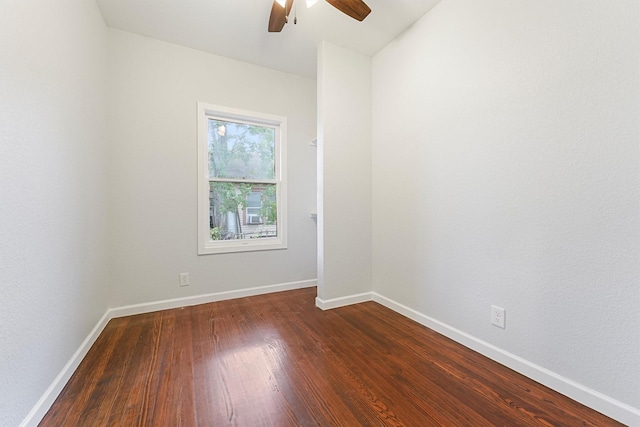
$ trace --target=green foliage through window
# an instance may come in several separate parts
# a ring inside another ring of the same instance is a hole
[[[210,209],[209,215],[211,240],[221,240],[273,237],[277,236],[277,193],[275,181],[275,131],[274,127],[254,125],[210,118],[208,122],[208,148],[210,191]]]

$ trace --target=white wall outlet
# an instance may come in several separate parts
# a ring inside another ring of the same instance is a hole
[[[505,309],[503,308],[492,305],[491,308],[491,323],[494,325],[504,329],[505,327]]]
[[[190,286],[189,277],[189,273],[180,273],[179,276],[179,283],[180,287]]]

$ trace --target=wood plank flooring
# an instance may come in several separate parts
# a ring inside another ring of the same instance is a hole
[[[408,426],[620,426],[616,422],[510,370],[378,304],[370,302],[323,312],[314,306],[315,287],[115,319],[109,323],[39,426],[43,426]]]

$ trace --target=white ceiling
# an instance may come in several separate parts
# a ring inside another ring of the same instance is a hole
[[[267,33],[267,24],[273,0],[96,0],[108,26],[130,32],[227,57],[307,77],[316,78],[316,45],[322,39],[367,55],[375,54],[437,4],[441,0],[365,0],[372,10],[371,14],[361,23],[340,12],[324,1],[320,0],[311,8],[307,9],[304,0],[296,0],[289,22],[281,33]],[[294,26],[292,16],[297,13],[297,22]]]

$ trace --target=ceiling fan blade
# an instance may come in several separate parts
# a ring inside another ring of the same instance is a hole
[[[355,19],[359,21],[363,21],[369,14],[372,10],[361,0],[327,0],[327,2],[342,12]]]
[[[278,1],[274,0],[271,11],[269,20],[268,29],[269,32],[278,32],[282,31],[283,27],[287,22],[287,18],[291,10],[294,0],[286,0],[285,7],[281,6]]]

